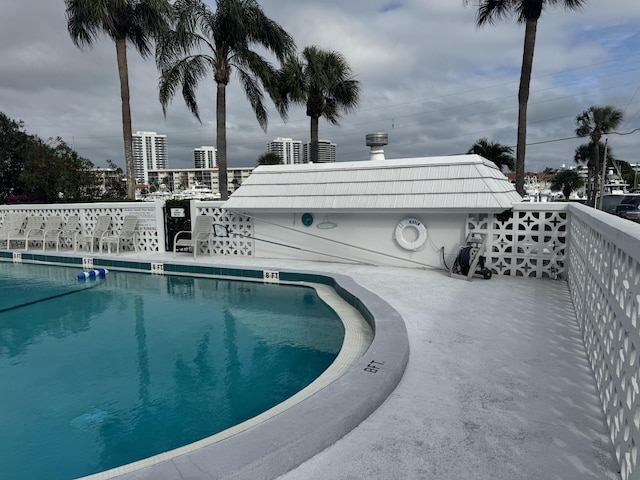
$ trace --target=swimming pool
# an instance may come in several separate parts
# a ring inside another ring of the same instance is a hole
[[[70,478],[88,474],[147,457],[198,440],[250,418],[287,398],[314,380],[336,358],[345,332],[337,315],[309,287],[273,285],[214,279],[110,272],[105,279],[80,283],[74,278],[79,270],[61,267],[0,264],[0,379],[5,393],[0,398],[0,443],[5,447],[0,454],[0,478]]]

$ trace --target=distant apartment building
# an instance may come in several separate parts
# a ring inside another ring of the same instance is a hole
[[[138,183],[149,184],[148,172],[151,170],[164,169],[168,167],[167,139],[166,135],[161,135],[154,132],[138,131],[133,134],[133,144],[134,174]]]
[[[318,140],[318,163],[329,163],[336,162],[336,144],[333,143],[327,140]],[[311,151],[310,142],[307,142],[303,147],[303,163],[310,163]]]
[[[116,169],[112,168],[95,167],[91,170],[95,173],[98,180],[99,195],[113,194],[115,196],[119,191],[126,192],[126,180],[121,171],[120,172]]]
[[[267,153],[274,153],[280,156],[284,164],[299,164],[303,162],[301,153],[302,147],[302,142],[294,140],[291,138],[276,138],[267,144]]]
[[[215,192],[219,192],[219,187],[218,168],[189,168],[185,169],[165,169],[151,170],[147,173],[150,184],[162,185],[166,185],[171,192],[178,192],[181,190],[192,188],[196,185],[203,185],[209,188]],[[228,191],[233,192],[248,178],[254,167],[227,168],[228,180]]]
[[[217,166],[217,152],[216,147],[210,146],[202,146],[193,150],[193,162],[194,168],[213,168]]]

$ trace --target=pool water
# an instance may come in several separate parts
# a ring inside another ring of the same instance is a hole
[[[91,474],[138,460],[203,439],[268,410],[311,383],[333,362],[341,347],[345,329],[334,311],[321,301],[312,288],[213,279],[111,272],[105,278],[81,283],[75,278],[80,269],[0,263],[0,446],[0,478],[64,480]]]

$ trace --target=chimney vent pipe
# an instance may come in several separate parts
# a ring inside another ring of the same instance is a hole
[[[384,149],[383,147],[388,144],[388,133],[371,133],[366,135],[366,145],[370,147],[370,160],[385,160]]]

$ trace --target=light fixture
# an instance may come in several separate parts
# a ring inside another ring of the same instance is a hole
[[[337,224],[333,222],[329,221],[328,217],[325,216],[322,222],[318,223],[315,228],[322,229],[332,229],[337,227]]]

